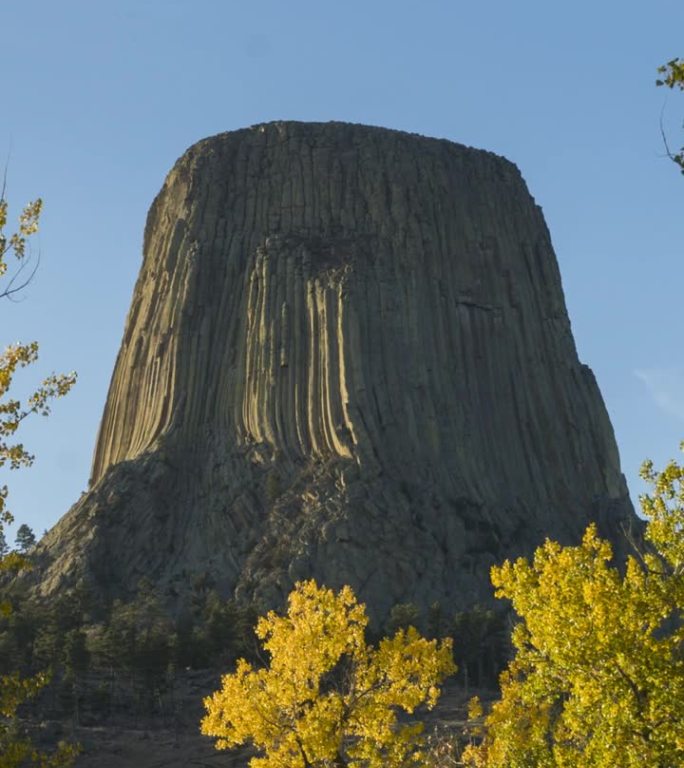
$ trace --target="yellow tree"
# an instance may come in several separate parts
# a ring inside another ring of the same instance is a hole
[[[0,356],[0,468],[7,466],[11,469],[30,466],[34,458],[21,443],[16,442],[16,434],[22,422],[33,414],[49,415],[51,399],[65,395],[75,382],[75,374],[49,376],[24,402],[9,394],[14,376],[18,369],[29,365],[37,360],[38,346],[36,342],[10,345]],[[27,680],[16,674],[0,678],[0,768],[15,768],[32,765],[54,768],[71,764],[75,751],[71,746],[62,746],[53,754],[49,756],[35,749],[28,738],[18,737],[12,727],[19,706],[37,693],[47,680],[43,674]],[[27,261],[27,241],[38,229],[42,203],[40,199],[26,206],[19,217],[19,229],[10,236],[5,235],[8,208],[3,189],[0,198],[0,277],[10,277],[6,287],[0,290],[0,298],[7,298],[24,288],[28,280],[21,280]],[[25,558],[15,552],[0,558],[0,571],[12,571],[27,566]],[[3,485],[0,489],[0,534],[13,519],[6,505],[8,489]],[[12,275],[7,276],[9,255],[15,257],[18,267]],[[10,612],[8,601],[0,599],[0,612]]]
[[[76,381],[75,373],[64,375],[50,375],[24,402],[8,395],[17,369],[33,364],[38,359],[38,345],[36,341],[26,344],[15,344],[8,346],[0,356],[0,468],[8,464],[11,469],[32,465],[34,458],[21,443],[14,442],[14,437],[22,421],[33,414],[49,415],[50,401],[67,393]],[[7,298],[26,286],[26,281],[18,282],[26,262],[27,239],[37,232],[43,201],[39,199],[25,206],[19,218],[19,230],[8,237],[4,232],[7,221],[8,205],[3,194],[0,198],[0,278],[7,276],[8,266],[8,256],[13,255],[18,263],[18,269],[10,277],[8,285],[0,290],[0,298]],[[13,520],[6,507],[7,487],[0,487],[0,525],[9,523]]]
[[[256,632],[270,656],[270,665],[256,670],[244,658],[238,662],[236,672],[223,676],[221,689],[204,701],[207,713],[200,726],[203,734],[217,738],[216,748],[225,749],[251,743],[261,754],[250,761],[252,768],[392,768],[426,765],[420,723],[398,723],[398,710],[411,713],[420,705],[434,706],[439,696],[439,684],[454,671],[450,640],[427,641],[413,627],[398,630],[392,637],[382,640],[376,648],[366,644],[365,631],[368,620],[364,609],[348,585],[337,593],[309,581],[297,583],[289,597],[287,614],[283,617],[272,612],[258,621]]]
[[[657,69],[660,76],[656,81],[656,85],[684,91],[684,59],[675,58]],[[663,132],[663,138],[668,156],[678,165],[684,174],[684,147],[681,148],[679,152],[675,153],[671,152]]]
[[[498,597],[509,598],[520,620],[512,635],[516,655],[501,679],[502,695],[485,719],[482,745],[467,749],[465,764],[490,768],[568,768],[578,766],[585,768],[673,768],[684,765],[684,520],[684,469],[673,461],[659,474],[647,461],[641,475],[653,486],[652,494],[642,497],[642,509],[647,519],[645,551],[629,558],[624,570],[611,565],[611,546],[589,527],[580,546],[567,548],[549,541],[537,550],[532,563],[524,558],[491,570]]]

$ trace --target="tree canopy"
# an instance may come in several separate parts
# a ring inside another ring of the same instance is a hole
[[[9,465],[10,470],[32,465],[34,458],[21,443],[13,441],[22,421],[34,414],[48,415],[50,411],[50,401],[67,393],[75,383],[76,374],[53,374],[47,377],[24,402],[9,395],[13,379],[18,369],[33,364],[38,358],[38,343],[34,341],[29,343],[9,345],[0,355],[0,468]],[[42,202],[41,198],[29,203],[20,214],[17,231],[8,236],[4,233],[8,217],[8,204],[3,194],[0,198],[0,278],[7,276],[9,258],[13,256],[19,267],[10,277],[8,284],[0,290],[0,298],[9,298],[26,286],[26,280],[18,280],[27,258],[27,240],[38,231]],[[0,489],[0,523],[10,523],[12,518],[6,507],[7,487],[3,485]]]
[[[27,524],[24,523],[19,526],[16,533],[15,542],[20,552],[26,554],[36,545],[36,538],[34,532]]]
[[[26,344],[13,344],[0,354],[0,468],[7,466],[12,469],[31,465],[34,459],[22,443],[14,441],[22,421],[34,414],[49,415],[50,401],[67,393],[75,382],[76,374],[49,376],[24,402],[9,395],[14,376],[18,369],[34,363],[38,357],[38,343],[33,342]],[[16,732],[13,726],[19,706],[34,695],[45,685],[47,677],[41,674],[28,679],[16,674],[0,677],[0,768],[16,768],[20,766],[39,765],[45,768],[57,768],[72,764],[75,751],[73,747],[64,745],[51,755],[47,755],[34,747],[29,739]],[[30,278],[21,279],[27,258],[27,241],[38,229],[42,203],[40,199],[28,204],[19,216],[19,226],[16,232],[8,236],[4,232],[7,223],[8,207],[3,188],[0,198],[0,278],[8,275],[8,258],[14,256],[19,266],[0,293],[0,298],[9,298],[22,289]],[[22,554],[7,551],[3,527],[14,520],[6,505],[8,486],[1,486],[0,494],[0,571],[15,570],[28,565]],[[32,545],[36,538],[27,526],[23,526],[20,544]],[[6,614],[10,611],[10,603],[0,598],[0,611]]]
[[[647,461],[641,474],[651,485],[652,493],[641,498],[642,511],[648,520],[643,550],[629,557],[624,570],[613,564],[611,546],[599,538],[595,526],[589,526],[579,547],[563,547],[549,540],[537,550],[532,562],[522,558],[491,570],[497,596],[510,599],[520,620],[512,635],[516,655],[501,679],[502,696],[485,719],[483,744],[467,750],[467,765],[491,768],[571,768],[580,765],[586,768],[642,767],[669,768],[684,764],[684,516],[684,468],[673,461],[660,473]]]
[[[656,80],[656,85],[675,89],[684,90],[684,59],[675,58],[658,68],[658,73],[663,76]],[[680,168],[682,173],[684,173],[684,147],[674,154],[670,150],[666,137],[663,135],[668,155]]]
[[[216,737],[218,750],[252,743],[261,754],[250,761],[251,768],[391,768],[425,765],[420,723],[399,723],[397,710],[413,713],[419,705],[434,706],[439,696],[439,684],[454,671],[450,640],[426,640],[412,627],[401,629],[375,647],[367,645],[364,634],[369,619],[348,585],[337,593],[308,581],[298,583],[289,597],[287,615],[281,616],[273,612],[260,619],[255,632],[271,658],[267,666],[257,669],[241,658],[234,673],[223,676],[221,689],[204,701],[207,713],[200,726],[203,734]]]

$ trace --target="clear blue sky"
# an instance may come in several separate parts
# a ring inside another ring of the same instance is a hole
[[[637,469],[647,455],[659,463],[676,456],[684,431],[684,357],[682,309],[684,282],[684,179],[664,157],[659,126],[660,115],[674,145],[683,145],[684,96],[654,88],[657,64],[684,53],[684,2],[544,1],[329,0],[61,0],[4,0],[0,5],[0,163],[9,156],[9,200],[16,206],[39,195],[46,201],[40,238],[41,270],[20,304],[0,304],[0,342],[38,339],[42,358],[23,382],[54,370],[78,370],[79,385],[49,418],[26,426],[23,439],[38,457],[33,468],[0,476],[11,487],[10,509],[39,532],[55,523],[87,486],[92,449],[141,256],[142,233],[147,209],[174,161],[191,144],[208,135],[274,119],[341,120],[386,126],[449,139],[501,153],[516,163],[545,213],[560,264],[567,303],[580,356],[595,371],[617,434],[625,474],[634,497],[640,491]]]

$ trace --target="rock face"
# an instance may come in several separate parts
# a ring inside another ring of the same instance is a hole
[[[358,125],[278,122],[227,133],[197,143],[176,163],[150,210],[144,237],[144,258],[110,388],[94,457],[91,489],[43,540],[42,593],[86,581],[106,595],[130,595],[143,575],[158,584],[170,602],[182,601],[195,577],[211,578],[221,591],[278,603],[296,579],[312,576],[333,586],[350,583],[379,617],[398,601],[439,602],[451,608],[467,606],[489,594],[488,568],[505,557],[529,551],[547,536],[566,542],[578,539],[589,520],[598,520],[609,536],[633,516],[609,420],[592,372],[578,360],[548,230],[516,167],[501,157],[444,141]]]

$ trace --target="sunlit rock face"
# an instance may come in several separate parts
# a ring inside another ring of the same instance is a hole
[[[334,587],[349,582],[379,617],[396,602],[441,603],[452,610],[487,598],[489,566],[506,557],[530,550],[548,536],[572,542],[593,519],[611,536],[633,518],[611,426],[592,372],[578,360],[563,296],[559,272],[544,219],[515,166],[499,156],[440,140],[359,125],[278,122],[218,135],[192,146],[173,167],[150,211],[145,232],[144,255],[95,450],[91,489],[44,539],[41,591],[85,582],[108,596],[129,596],[143,576],[155,582],[171,604],[182,602],[196,576],[210,579],[222,591],[277,604],[298,578],[313,576]]]

